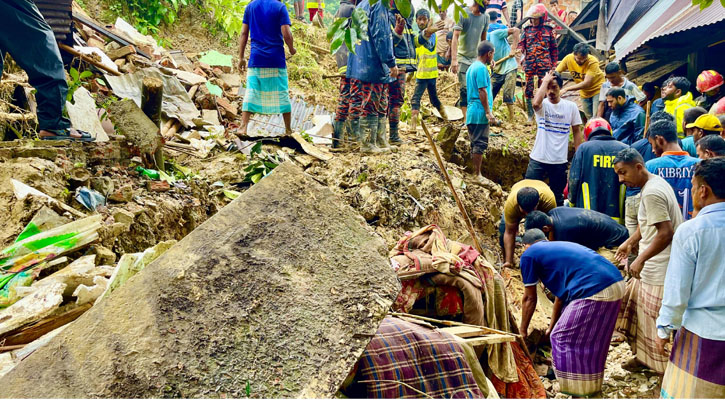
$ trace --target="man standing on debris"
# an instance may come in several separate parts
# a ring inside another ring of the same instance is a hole
[[[617,176],[614,170],[612,161],[620,151],[629,147],[612,137],[611,127],[603,118],[593,118],[587,124],[584,131],[586,142],[582,143],[576,151],[572,161],[569,176],[569,200],[576,207],[594,210],[609,216],[619,223],[624,225],[624,212],[625,186],[620,184]]]
[[[291,133],[291,109],[284,46],[286,44],[291,55],[296,54],[290,28],[291,22],[285,4],[277,0],[254,0],[245,8],[240,43],[239,65],[240,71],[247,70],[247,81],[242,110],[242,123],[238,136],[246,137],[251,114],[263,114],[267,115],[282,114],[287,135]],[[248,64],[245,58],[245,51],[251,35],[251,48]]]
[[[400,111],[405,99],[405,86],[407,73],[412,73],[416,71],[416,51],[414,39],[413,22],[415,11],[411,5],[410,15],[404,18],[392,0],[389,13],[393,30],[393,42],[395,58],[399,73],[389,84],[389,104],[388,109],[389,135],[390,143],[397,145],[401,143],[399,132]],[[383,149],[389,150],[388,139],[386,136],[385,141],[377,144]]]
[[[609,89],[606,95],[606,101],[609,107],[612,111],[609,120],[613,133],[615,139],[625,144],[630,145],[641,137],[644,131],[644,127],[646,118],[645,112],[636,102],[635,98],[628,96],[623,88],[616,87]]]
[[[539,229],[548,235],[548,239],[552,241],[565,241],[577,243],[595,251],[602,247],[609,248],[618,248],[629,236],[627,229],[607,215],[596,211],[574,207],[557,207],[546,213],[539,211],[533,211],[527,215],[525,222],[525,230]]]
[[[632,277],[628,283],[616,329],[626,335],[633,353],[635,357],[622,365],[624,369],[632,370],[645,366],[660,374],[664,373],[667,359],[656,348],[657,331],[655,322],[661,303],[664,290],[664,283],[670,252],[672,238],[676,229],[683,221],[676,196],[671,186],[662,178],[647,171],[641,156],[636,150],[630,148],[620,152],[614,162],[615,169],[622,183],[628,186],[641,188],[641,198],[638,214],[638,229],[617,250],[616,259],[625,265]],[[632,263],[627,264],[628,257],[638,245],[640,253]]]
[[[322,20],[324,16],[324,12],[325,6],[324,0],[307,0],[306,4],[309,14],[310,22],[313,22],[316,15],[319,15],[319,18]]]
[[[478,59],[468,69],[466,74],[468,103],[469,107],[466,116],[466,123],[469,133],[469,137],[471,145],[472,161],[475,179],[482,184],[486,182],[485,178],[481,175],[481,167],[483,156],[488,146],[490,124],[496,122],[493,113],[493,101],[491,80],[487,66],[493,61],[494,51],[493,43],[487,41],[481,41],[478,46]]]
[[[422,96],[427,90],[431,105],[437,109],[444,120],[447,120],[447,114],[438,97],[436,83],[439,75],[438,70],[438,61],[436,53],[436,43],[438,36],[434,34],[444,26],[444,21],[439,21],[430,26],[430,13],[425,9],[421,8],[416,13],[416,23],[420,31],[420,35],[414,38],[416,49],[417,71],[415,72],[416,84],[414,93],[411,102],[410,131],[414,133],[416,132]]]
[[[584,43],[578,43],[574,46],[573,53],[566,56],[556,67],[556,71],[560,73],[566,71],[570,72],[575,83],[576,84],[563,89],[561,93],[562,95],[569,91],[579,90],[584,114],[588,119],[597,114],[599,107],[600,90],[605,80],[605,76],[599,66],[599,60],[594,56],[590,54],[590,46]]]
[[[611,62],[605,66],[605,75],[606,81],[602,84],[599,97],[599,104],[597,112],[597,116],[605,119],[609,121],[611,110],[607,103],[607,94],[611,88],[621,88],[625,91],[626,98],[630,97],[634,97],[637,103],[641,106],[642,102],[646,102],[647,96],[633,83],[627,79],[618,62]]]
[[[377,153],[381,151],[378,147],[378,143],[387,142],[385,135],[385,125],[388,108],[388,90],[391,79],[397,77],[398,72],[393,51],[393,42],[389,16],[384,5],[379,1],[371,6],[369,0],[362,0],[357,7],[365,12],[368,16],[368,40],[363,40],[356,44],[355,52],[349,55],[346,75],[350,80],[351,99],[350,116],[351,120],[360,119],[359,132],[352,135],[363,138],[361,149],[363,153]]]
[[[352,120],[348,120],[351,98],[351,90],[350,79],[346,77],[348,55],[349,51],[345,45],[342,45],[335,54],[335,57],[338,69],[338,73],[342,75],[340,79],[340,91],[338,99],[338,103],[333,124],[333,135],[332,148],[339,148],[343,137],[343,132],[347,123],[347,130],[350,134],[359,132],[359,119]],[[342,0],[334,19],[351,17],[356,5],[356,0]],[[358,141],[360,137],[348,137],[347,139]]]
[[[443,21],[443,28],[436,33],[436,52],[438,59],[439,69],[441,64],[445,66],[450,66],[450,58],[449,54],[450,46],[450,40],[452,40],[452,30],[455,23],[447,14],[447,11],[441,7],[439,10],[439,21]],[[451,38],[447,39],[449,33],[451,33]]]
[[[593,395],[601,391],[606,360],[625,287],[621,274],[613,264],[592,250],[572,242],[548,242],[542,230],[532,229],[523,234],[523,242],[526,248],[520,262],[522,279],[525,287],[522,303],[522,315],[520,333],[526,338],[530,321],[536,308],[537,298],[537,286],[541,283],[556,296],[547,335],[551,341],[553,366],[561,392],[578,397]]]
[[[509,114],[509,122],[513,124],[514,116],[514,109],[516,82],[518,67],[512,48],[517,49],[520,38],[520,30],[516,28],[508,28],[504,25],[500,24],[490,24],[488,36],[495,48],[494,58],[495,64],[493,68],[492,83],[492,89],[493,99],[495,99],[499,91],[503,90],[503,102],[506,106]],[[509,45],[509,37],[513,41]]]
[[[545,24],[547,19],[548,13],[544,4],[535,4],[528,10],[527,15],[530,25],[524,28],[522,36],[518,46],[524,56],[524,71],[526,75],[526,85],[525,94],[527,110],[529,120],[534,119],[534,109],[532,105],[532,100],[534,96],[534,78],[538,77],[540,87],[545,74],[553,69],[557,62],[558,58],[558,47],[553,28]]]
[[[465,117],[466,114],[468,97],[466,84],[466,73],[471,64],[476,61],[478,45],[481,40],[486,40],[487,31],[490,20],[489,15],[483,12],[489,0],[479,0],[481,5],[475,0],[465,9],[467,17],[461,17],[458,22],[454,27],[454,33],[451,45],[452,50],[451,57],[451,72],[458,75],[458,80],[460,88],[460,98],[458,104],[462,110]]]
[[[504,252],[504,267],[513,267],[515,242],[520,222],[531,212],[535,210],[547,212],[556,207],[556,200],[554,194],[546,183],[537,180],[525,179],[513,185],[504,204],[504,208],[499,229],[499,242]]]
[[[63,63],[53,32],[33,2],[28,0],[0,0],[0,13],[3,17],[2,33],[0,37],[0,75],[2,71],[5,52],[9,53],[15,61],[28,75],[28,83],[36,89],[38,135],[41,139],[52,140],[94,141],[90,134],[71,128],[71,123],[63,114],[68,90]]]
[[[682,122],[684,117],[684,111],[692,107],[696,106],[691,92],[689,92],[691,85],[690,81],[683,77],[672,77],[666,81],[666,85],[663,85],[662,90],[663,98],[665,107],[664,110],[675,117],[678,136],[683,137],[684,131]]]
[[[725,373],[723,361],[725,350],[725,293],[723,286],[725,279],[725,271],[722,267],[725,259],[725,248],[722,244],[725,237],[725,158],[717,158],[704,161],[695,168],[692,180],[692,198],[698,217],[682,224],[674,235],[665,284],[664,295],[656,324],[658,329],[657,346],[661,354],[665,355],[664,345],[670,340],[670,335],[676,332],[675,340],[663,380],[661,398],[725,398]]]
[[[691,197],[692,184],[691,180],[694,167],[700,160],[691,156],[680,147],[676,133],[676,129],[673,123],[666,121],[657,121],[651,125],[647,135],[654,152],[658,157],[646,162],[647,169],[650,173],[660,176],[671,185],[675,193],[684,220],[692,219],[693,207]]]
[[[579,111],[575,103],[560,98],[560,89],[563,81],[559,74],[550,70],[544,77],[533,101],[533,107],[536,113],[537,131],[535,142],[531,154],[525,177],[529,179],[543,180],[548,178],[551,189],[556,197],[556,204],[559,206],[563,205],[563,192],[567,182],[567,173],[569,134],[572,132],[575,150],[577,149],[582,141],[582,123]]]

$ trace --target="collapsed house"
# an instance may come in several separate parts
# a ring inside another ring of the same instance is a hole
[[[639,1],[603,0],[589,2],[569,28],[584,36],[586,42],[603,51],[613,53],[611,60],[620,62],[625,68],[629,79],[640,85],[650,81],[660,86],[661,82],[672,74],[686,77],[693,83],[702,70],[725,71],[725,57],[720,56],[725,50],[725,7],[717,1],[703,10],[689,0],[643,0]],[[560,43],[560,50],[566,55],[578,41],[567,35]]]

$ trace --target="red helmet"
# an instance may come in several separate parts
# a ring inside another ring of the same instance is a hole
[[[725,115],[725,97],[723,97],[714,105],[710,111],[710,112],[716,116],[718,116]]]
[[[603,118],[594,118],[589,120],[584,129],[585,140],[588,140],[590,136],[594,133],[600,133],[598,134],[605,133],[611,136],[612,130],[610,124]]]
[[[715,89],[723,85],[724,81],[723,76],[717,72],[713,70],[705,70],[697,77],[696,87],[699,93],[705,93]]]
[[[547,10],[544,4],[535,4],[528,9],[526,16],[528,18],[542,18],[546,16],[547,16]]]

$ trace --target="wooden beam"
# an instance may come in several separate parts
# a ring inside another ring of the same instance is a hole
[[[87,18],[74,12],[72,14],[73,19],[83,24],[107,37],[112,40],[124,46],[130,45],[135,47],[136,53],[151,60],[151,56],[141,50],[133,43],[117,35],[104,27],[99,25]]]
[[[94,60],[88,56],[81,53],[75,49],[67,45],[62,43],[58,43],[59,48],[64,51],[76,57],[78,57],[82,60],[102,70],[103,71],[115,76],[120,76],[121,73],[110,68]]]
[[[597,27],[598,23],[597,19],[596,21],[592,21],[574,26],[570,27],[575,31],[580,31]]]
[[[607,49],[608,33],[606,22],[607,15],[606,10],[607,0],[600,0],[599,11],[598,23],[597,28],[596,43],[595,47],[598,49]]]
[[[473,346],[488,345],[503,343],[512,342],[516,341],[516,337],[509,335],[492,334],[480,337],[468,338],[460,338],[459,341],[469,344]]]
[[[554,14],[547,10],[547,12],[552,21],[564,30],[573,38],[577,41],[581,43],[589,44],[589,40],[577,32],[576,32],[562,21]],[[600,61],[604,59],[603,53],[595,48],[593,52],[592,52]]]
[[[0,338],[0,342],[4,342],[5,346],[21,345],[20,347],[31,342],[47,333],[52,331],[75,320],[86,311],[91,308],[92,304],[87,303],[64,313],[43,319],[32,324],[9,332]]]

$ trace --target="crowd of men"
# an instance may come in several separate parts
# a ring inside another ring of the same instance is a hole
[[[725,234],[725,144],[723,129],[725,110],[723,77],[713,70],[703,71],[696,81],[697,98],[685,76],[672,76],[661,85],[661,96],[656,98],[658,88],[650,83],[639,87],[629,80],[619,64],[612,62],[602,67],[587,44],[579,44],[559,62],[556,35],[543,4],[534,4],[523,16],[519,1],[513,2],[510,16],[505,1],[473,1],[456,24],[441,9],[436,23],[426,8],[404,17],[391,1],[390,8],[379,2],[343,0],[335,17],[349,17],[356,8],[368,15],[368,39],[356,43],[354,53],[343,47],[335,54],[341,78],[334,124],[333,148],[350,141],[359,142],[362,153],[381,153],[400,143],[399,125],[408,74],[415,80],[410,127],[416,130],[423,94],[445,119],[446,110],[438,97],[436,83],[440,69],[457,74],[461,94],[457,104],[462,109],[469,134],[474,183],[486,183],[480,167],[488,146],[489,126],[499,123],[493,115],[493,100],[500,92],[511,121],[518,69],[524,67],[526,113],[538,128],[524,179],[512,186],[500,223],[500,239],[505,267],[514,267],[516,240],[526,246],[519,263],[525,288],[520,333],[526,337],[537,300],[537,285],[541,283],[556,297],[549,331],[554,369],[562,392],[583,397],[600,392],[610,340],[628,339],[634,358],[622,366],[629,369],[647,368],[664,375],[661,392],[664,397],[725,397],[725,370],[720,360],[725,353],[725,337],[718,328],[725,322],[725,274],[720,266],[725,255],[721,242]],[[283,43],[295,54],[286,8],[277,0],[254,0],[245,10],[239,67],[248,68],[242,132],[251,112],[283,113],[289,130],[289,100]],[[609,261],[595,251],[602,247],[616,248],[616,260]],[[569,91],[579,91],[580,105],[561,96]],[[247,66],[244,60],[245,48],[251,31],[252,52]],[[564,86],[563,73],[569,72],[574,83]],[[528,23],[521,29],[512,26],[523,17]],[[525,221],[523,238],[517,238],[520,223]],[[674,337],[674,345],[668,353],[664,345]],[[569,161],[570,141],[576,151]]]

